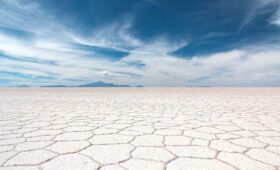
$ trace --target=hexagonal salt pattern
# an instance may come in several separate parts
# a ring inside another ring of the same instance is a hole
[[[235,88],[224,89],[220,88],[116,88],[64,89],[32,88],[30,89],[0,89],[0,170],[78,170],[83,169],[118,170],[144,170],[160,170],[164,169],[171,170],[208,170],[229,170],[233,169],[250,170],[280,170],[280,88],[245,88],[241,89]]]

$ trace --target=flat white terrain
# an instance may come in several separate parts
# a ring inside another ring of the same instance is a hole
[[[150,170],[166,169],[171,170],[216,170],[229,170],[233,169],[260,170],[280,169],[280,89],[274,88],[141,88],[106,88],[78,89],[63,88],[59,89],[41,88],[4,89],[0,90],[0,169],[15,170],[90,170],[94,169],[109,170],[129,169]]]

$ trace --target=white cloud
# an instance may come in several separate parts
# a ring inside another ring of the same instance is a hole
[[[181,48],[181,44],[175,44],[161,39],[156,43],[146,44],[150,48],[142,47],[138,48],[123,60],[127,60],[129,59],[142,62],[146,64],[146,68],[141,71],[142,76],[137,83],[145,82],[145,85],[158,86],[174,86],[197,85],[208,85],[221,86],[225,85],[240,86],[252,86],[279,85],[280,83],[276,76],[280,74],[280,50],[269,45],[264,47],[258,46],[232,50],[232,51],[214,54],[207,56],[196,56],[191,59],[186,59],[178,58],[169,54],[177,48]],[[147,51],[144,53],[140,53],[137,51]],[[198,82],[192,80],[200,80],[198,79],[203,79]],[[163,53],[159,52],[161,48]]]

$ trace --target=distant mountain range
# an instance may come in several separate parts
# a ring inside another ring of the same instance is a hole
[[[118,85],[111,83],[107,83],[100,81],[97,82],[86,84],[76,86],[72,86],[58,85],[54,85],[40,86],[43,87],[133,87],[129,85]],[[134,87],[144,87],[139,85],[137,86]]]
[[[112,83],[107,83],[100,81],[98,81],[98,82],[86,84],[77,86],[78,87],[132,87],[128,85],[116,85]]]
[[[45,86],[39,86],[42,87],[67,87],[69,86],[61,85],[49,85]]]
[[[27,85],[20,85],[18,86],[14,86],[17,87],[21,87],[19,88],[27,87],[31,87]]]

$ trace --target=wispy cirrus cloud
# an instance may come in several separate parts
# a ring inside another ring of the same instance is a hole
[[[277,14],[279,10],[280,1],[276,0],[255,0],[250,2],[251,4],[240,26],[239,30],[241,30],[246,27],[246,26],[252,22],[257,18],[262,16],[268,13],[272,13],[273,17],[272,19],[272,23],[274,23],[275,17],[276,19],[278,18],[278,14]],[[269,22],[268,20],[267,22]]]
[[[279,6],[277,11],[274,15],[271,20],[271,23],[276,25],[279,26],[280,26],[280,6]]]

